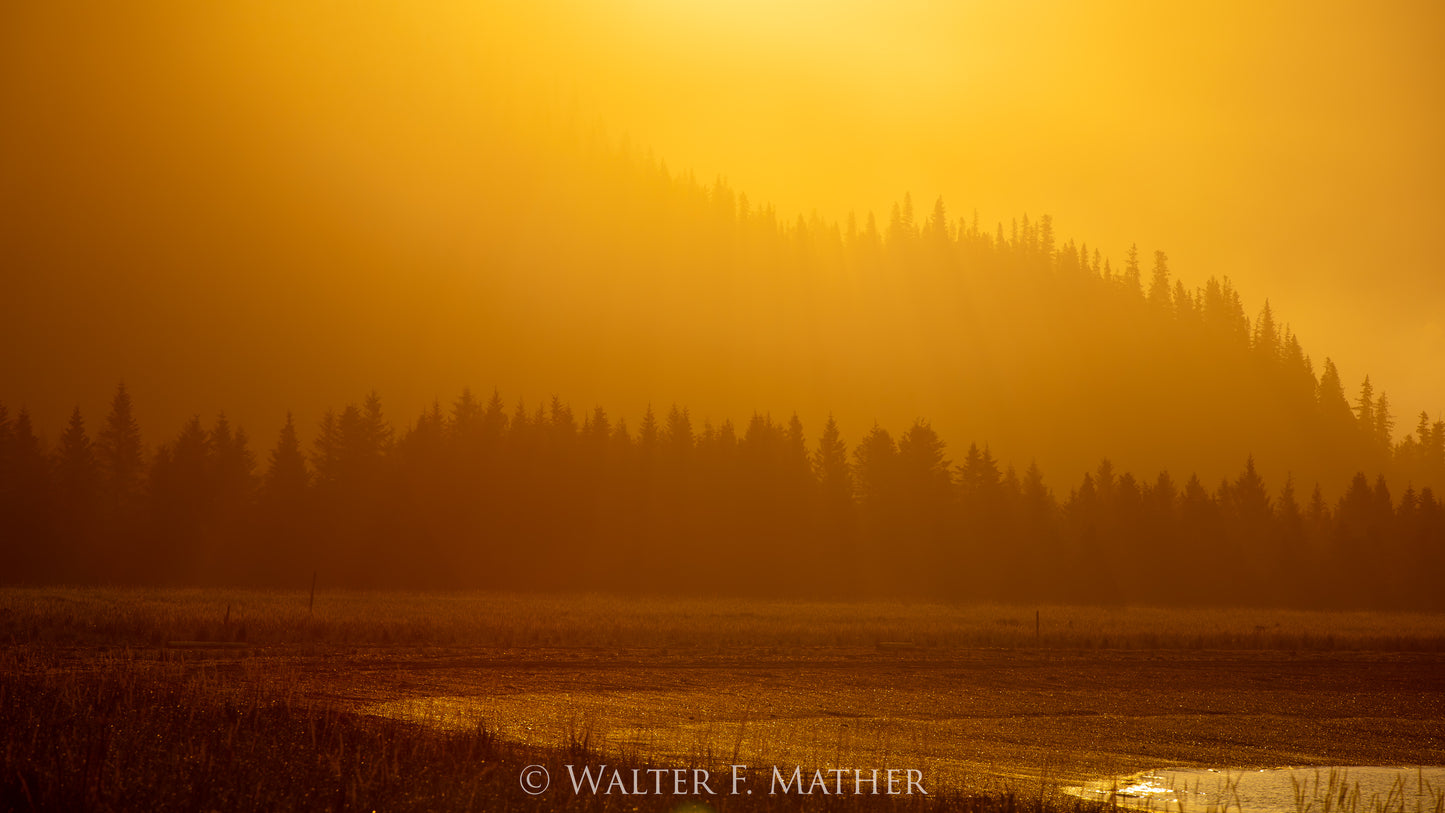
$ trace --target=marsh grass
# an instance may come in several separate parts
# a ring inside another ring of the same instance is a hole
[[[1437,789],[1425,775],[1425,768],[1416,768],[1413,777],[1402,769],[1382,792],[1380,782],[1364,783],[1357,779],[1359,770],[1378,771],[1372,767],[1357,769],[1333,767],[1312,769],[1287,769],[1291,795],[1288,801],[1258,787],[1242,791],[1243,780],[1254,771],[1225,771],[1216,773],[1217,782],[1208,787],[1196,776],[1176,787],[1177,777],[1170,775],[1168,785],[1154,785],[1162,790],[1140,792],[1135,786],[1141,780],[1160,780],[1158,773],[1130,776],[1130,785],[1121,789],[1117,776],[1107,790],[1087,790],[1086,797],[1099,796],[1111,805],[1132,810],[1166,813],[1245,813],[1262,810],[1291,810],[1295,813],[1445,813],[1445,790]]]
[[[330,703],[311,700],[298,693],[288,673],[204,663],[168,662],[101,655],[79,668],[54,652],[0,652],[0,810],[106,811],[111,810],[489,810],[675,810],[691,803],[696,810],[963,811],[970,813],[1103,813],[1103,805],[1054,796],[931,790],[930,796],[808,796],[688,797],[573,794],[561,781],[567,764],[599,764],[646,769],[654,765],[633,755],[600,752],[586,726],[579,726],[566,741],[546,749],[502,741],[481,724],[465,730],[446,729],[352,713]],[[527,796],[518,785],[522,767],[545,765],[553,777],[553,787],[538,797]],[[755,774],[749,784],[766,788],[767,777]]]
[[[1417,768],[1414,794],[1409,793],[1407,775],[1399,776],[1383,796],[1375,792],[1366,800],[1359,781],[1351,782],[1348,771],[1332,768],[1327,771],[1316,770],[1312,777],[1304,780],[1291,776],[1296,813],[1445,813],[1445,788],[1436,788]]]
[[[884,603],[830,603],[493,594],[317,593],[311,612],[306,591],[29,588],[0,590],[0,810],[670,810],[678,806],[673,797],[525,796],[518,784],[521,767],[542,763],[557,777],[562,765],[586,762],[645,767],[713,766],[728,760],[803,753],[820,763],[843,764],[865,744],[836,728],[826,742],[768,727],[760,712],[735,721],[700,719],[693,752],[663,757],[643,731],[620,736],[594,717],[576,716],[554,743],[503,738],[479,716],[462,727],[359,713],[356,704],[316,693],[309,671],[324,668],[334,647],[570,649],[585,662],[634,648],[692,656],[734,650],[786,658],[806,650],[845,649],[843,657],[888,657],[876,645],[886,641],[914,641],[909,657],[950,649],[1256,649],[1374,651],[1445,651],[1445,619],[1429,615],[1231,610],[1040,608],[1040,633],[1021,621],[1033,608]],[[975,813],[1048,813],[1102,811],[1108,806],[1062,795],[1046,764],[1036,780],[1011,783],[963,774],[940,776],[937,795],[910,798],[830,797],[695,800],[714,810],[963,810]],[[1297,813],[1445,813],[1437,794],[1433,809],[1411,810],[1343,795],[1326,784],[1328,801]],[[887,757],[892,739],[873,749]],[[290,658],[314,650],[325,658]]]
[[[308,611],[308,592],[180,589],[63,588],[0,588],[0,643],[159,646],[178,641],[244,642],[256,646],[305,644],[509,648],[573,648],[598,651],[637,648],[680,653],[708,652],[747,647],[786,655],[803,648],[877,648],[881,643],[909,641],[913,651],[968,648],[1255,650],[1445,652],[1445,614],[1302,611],[1289,610],[1039,607],[1039,628],[1019,621],[1037,608],[886,602],[843,603],[695,598],[639,598],[602,595],[529,595],[490,593],[317,592],[314,611]]]

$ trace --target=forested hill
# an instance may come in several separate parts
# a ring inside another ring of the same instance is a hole
[[[1011,459],[1036,460],[1048,473],[1072,478],[1106,456],[1131,469],[1197,472],[1208,479],[1231,475],[1248,454],[1272,477],[1342,485],[1358,470],[1387,471],[1405,481],[1422,481],[1429,475],[1410,441],[1394,467],[1397,413],[1407,428],[1435,420],[1389,400],[1360,370],[1346,380],[1329,359],[1312,356],[1271,302],[1244,303],[1221,269],[1189,269],[1176,276],[1164,252],[1130,247],[1115,257],[1059,236],[1048,216],[989,226],[939,200],[919,206],[907,194],[885,217],[850,217],[844,224],[800,218],[787,223],[718,180],[706,185],[655,160],[578,137],[575,146],[551,154],[579,156],[572,162],[533,165],[518,204],[500,213],[507,249],[487,271],[514,282],[508,293],[532,301],[539,323],[486,357],[504,360],[515,347],[538,352],[544,368],[571,369],[577,381],[617,381],[631,387],[613,402],[680,401],[704,415],[796,410],[815,423],[831,412],[848,426],[903,425],[927,415],[942,432],[986,442]]]
[[[1127,470],[1196,472],[1207,481],[1231,475],[1252,454],[1264,476],[1340,488],[1359,470],[1388,472],[1392,482],[1426,484],[1413,441],[1392,461],[1391,438],[1434,420],[1370,387],[1363,370],[1342,372],[1304,347],[1287,325],[1287,303],[1243,302],[1221,269],[1175,269],[1153,248],[1103,250],[1060,237],[1048,216],[987,225],[967,209],[903,198],[889,213],[832,221],[780,218],[727,185],[672,173],[657,159],[562,123],[522,135],[499,126],[471,164],[454,168],[424,200],[398,201],[323,186],[274,205],[257,196],[281,180],[260,178],[228,202],[118,218],[113,231],[12,258],[28,275],[27,298],[68,303],[64,311],[33,318],[22,308],[3,331],[47,347],[45,359],[16,360],[0,397],[12,406],[46,401],[48,430],[104,383],[126,379],[155,426],[223,410],[255,430],[279,423],[283,405],[302,415],[304,439],[325,407],[374,387],[403,415],[467,384],[542,397],[563,385],[572,399],[638,415],[648,403],[688,403],[698,418],[796,412],[811,426],[834,414],[844,427],[905,426],[926,415],[943,435],[986,443],[1005,459],[1037,462],[1050,477],[1072,479],[1107,457]],[[97,288],[77,275],[78,266],[148,269]],[[82,390],[58,392],[59,381],[90,382]]]

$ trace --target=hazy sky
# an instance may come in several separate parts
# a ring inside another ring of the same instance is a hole
[[[151,435],[172,433],[179,416],[276,403],[277,397],[248,391],[246,370],[261,370],[280,352],[314,356],[319,370],[335,347],[367,347],[377,336],[319,336],[303,346],[268,346],[267,323],[294,313],[291,274],[262,244],[284,245],[295,262],[334,269],[336,281],[366,272],[377,253],[444,262],[465,244],[489,137],[505,116],[560,109],[655,150],[671,167],[724,178],[755,201],[774,201],[786,221],[799,211],[837,218],[874,211],[881,221],[906,191],[923,210],[941,193],[956,215],[977,211],[984,224],[1051,213],[1062,237],[1086,241],[1119,265],[1130,243],[1165,251],[1188,286],[1228,274],[1255,315],[1267,296],[1315,357],[1333,356],[1352,388],[1367,370],[1391,396],[1403,431],[1420,408],[1445,412],[1445,284],[1436,243],[1444,213],[1445,11],[1439,3],[1138,3],[743,0],[708,2],[547,0],[531,4],[412,2],[137,3],[119,7],[21,0],[0,7],[0,251],[4,293],[0,298],[0,400],[32,406],[52,434],[71,405],[81,402],[95,423],[116,378],[168,398],[145,416]],[[208,268],[250,263],[278,311],[228,309],[238,292],[208,283]],[[336,386],[313,399],[333,406],[378,383],[319,378]],[[235,341],[187,347],[184,329],[235,331]],[[280,416],[253,410],[247,417],[267,446]],[[249,361],[219,372],[205,354],[226,352]],[[128,322],[128,313],[171,322],[167,331]],[[434,392],[449,399],[453,380],[437,380]],[[404,419],[420,405],[399,404]]]

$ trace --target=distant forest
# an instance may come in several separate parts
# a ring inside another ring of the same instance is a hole
[[[574,133],[575,143],[546,150],[547,159],[513,166],[515,199],[493,213],[491,241],[505,248],[490,257],[482,273],[527,291],[545,313],[492,357],[530,357],[542,347],[559,352],[547,367],[579,366],[576,376],[634,382],[638,392],[706,391],[709,409],[764,394],[775,402],[812,405],[806,414],[834,413],[861,422],[885,413],[899,426],[922,414],[956,432],[977,433],[1054,471],[1082,471],[1106,456],[1138,470],[1189,469],[1211,478],[1232,474],[1251,453],[1263,469],[1323,483],[1333,499],[1360,469],[1423,486],[1427,472],[1395,463],[1396,413],[1411,416],[1362,374],[1351,385],[1329,358],[1313,357],[1268,300],[1249,309],[1227,275],[1191,285],[1175,274],[1167,254],[1130,247],[1113,261],[1097,247],[1062,238],[1048,215],[989,224],[938,199],[917,208],[907,193],[885,216],[866,214],[837,223],[817,216],[786,219],[719,180],[708,184],[622,146]],[[745,415],[752,407],[736,407],[721,414]]]
[[[968,437],[1070,480],[1108,456],[1122,471],[1196,473],[1208,484],[1237,475],[1247,456],[1271,479],[1320,484],[1332,504],[1358,471],[1381,473],[1398,488],[1445,484],[1422,454],[1394,449],[1424,405],[1394,403],[1359,371],[1344,371],[1306,346],[1273,302],[1246,303],[1227,277],[1180,276],[1162,251],[1080,244],[1059,235],[1049,216],[986,223],[968,209],[903,197],[890,211],[844,218],[786,217],[718,179],[706,182],[574,122],[514,132],[499,119],[495,138],[476,153],[474,210],[419,230],[421,242],[374,243],[382,227],[331,224],[321,206],[296,214],[258,204],[249,216],[193,229],[172,227],[123,257],[84,257],[65,275],[41,257],[15,260],[30,273],[27,296],[67,305],[11,338],[67,349],[46,365],[33,360],[0,377],[0,397],[13,404],[45,387],[47,402],[36,422],[59,428],[69,403],[40,372],[52,365],[84,382],[145,366],[147,407],[179,423],[186,403],[224,404],[232,416],[270,415],[276,404],[300,404],[306,426],[341,394],[375,383],[408,412],[480,371],[512,391],[543,394],[564,385],[637,418],[645,399],[689,404],[697,415],[744,417],[759,408],[797,410],[815,431],[831,411],[857,442],[875,419],[895,432],[926,416],[959,455]],[[179,259],[163,273],[121,274],[114,269],[152,267],[151,247],[177,247]],[[86,274],[112,274],[124,284],[95,285]]]
[[[305,586],[314,571],[329,586],[629,591],[843,598],[866,597],[1001,601],[1445,609],[1445,507],[1432,489],[1357,473],[1334,501],[1315,483],[1265,483],[1247,457],[1233,477],[1209,484],[1186,472],[1129,473],[1105,460],[1064,492],[1050,488],[1037,465],[1007,466],[985,446],[951,447],[923,420],[896,434],[875,424],[850,443],[833,419],[811,437],[797,418],[697,425],[684,407],[646,413],[634,428],[598,408],[579,417],[563,401],[507,408],[498,394],[481,400],[467,390],[447,408],[437,403],[400,432],[386,419],[377,395],[324,416],[315,444],[304,449],[290,420],[261,462],[245,433],[222,417],[207,425],[197,417],[151,453],[144,444],[124,385],[93,439],[78,408],[55,444],[37,439],[26,412],[0,411],[0,581],[29,582]],[[1415,433],[1389,450],[1392,470],[1439,482],[1445,470],[1445,423],[1422,415]],[[1352,413],[1364,432],[1385,440],[1367,392]]]

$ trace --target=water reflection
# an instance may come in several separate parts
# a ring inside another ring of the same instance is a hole
[[[1127,807],[1171,813],[1350,813],[1445,813],[1445,767],[1348,766],[1332,767],[1287,768],[1251,771],[1223,771],[1211,769],[1164,769],[1067,788],[1066,792],[1082,798],[1110,802]]]

